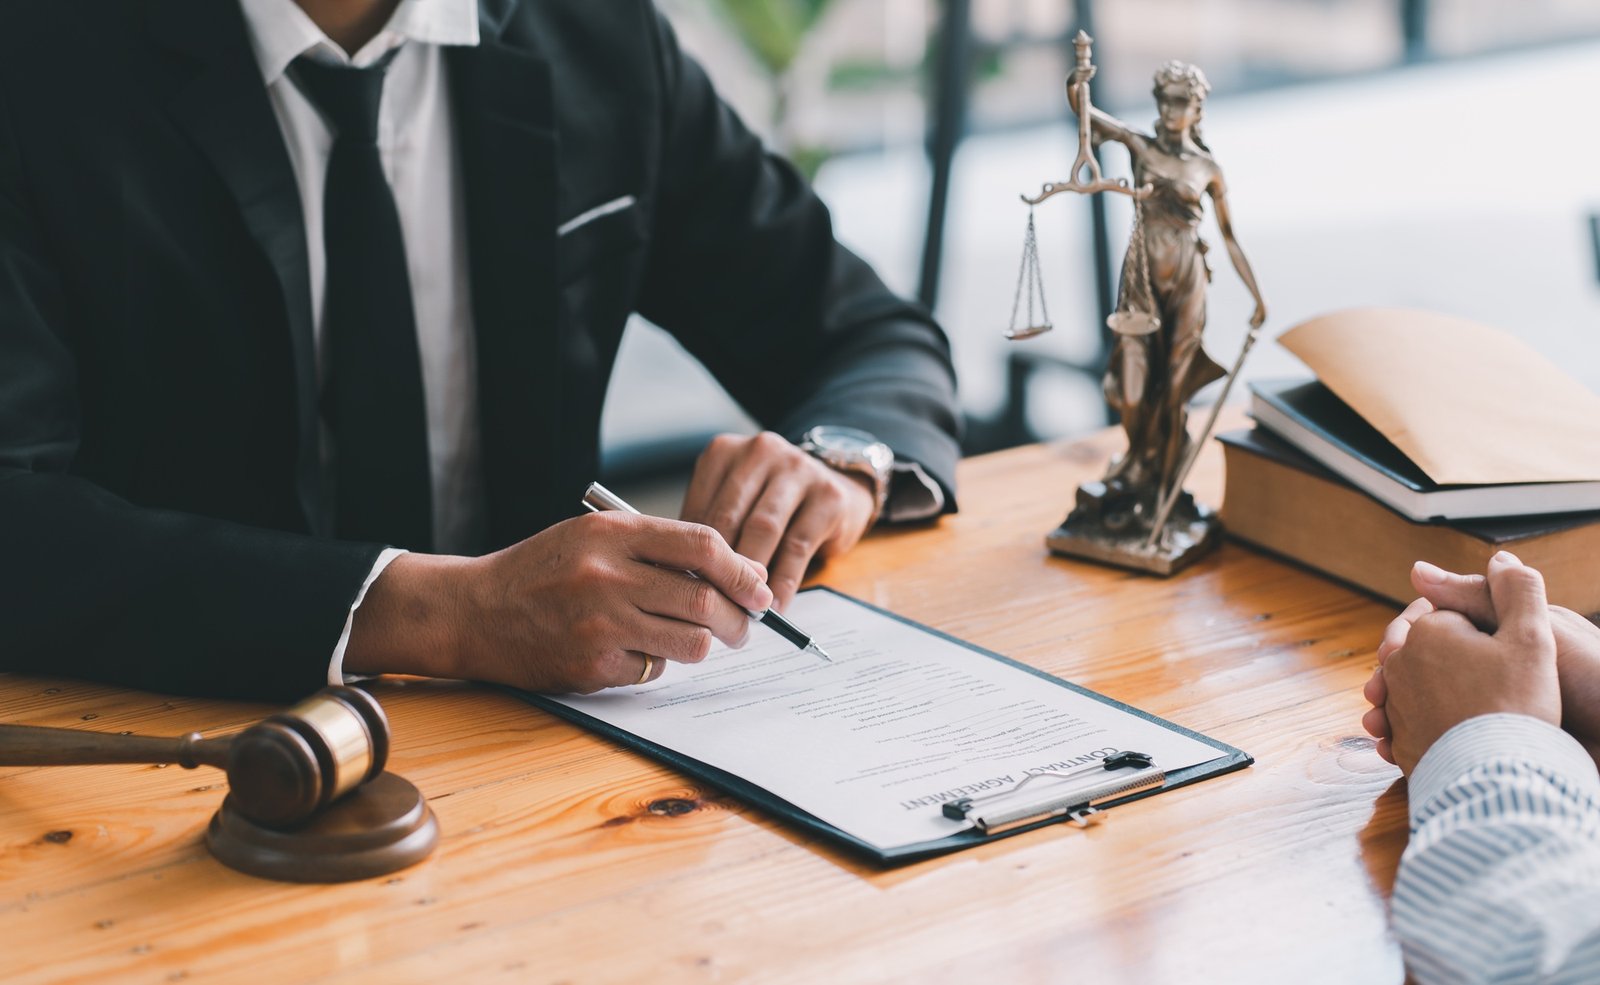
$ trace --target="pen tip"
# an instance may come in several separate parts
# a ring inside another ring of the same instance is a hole
[[[834,659],[817,643],[813,641],[805,648],[826,662],[832,663]]]

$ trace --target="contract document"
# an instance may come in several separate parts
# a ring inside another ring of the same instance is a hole
[[[814,635],[835,659],[825,663],[756,625],[742,650],[717,646],[701,664],[670,664],[658,681],[586,695],[533,700],[694,773],[697,763],[711,768],[708,778],[746,796],[753,787],[786,805],[883,859],[962,846],[961,834],[980,841],[970,822],[944,816],[940,809],[947,801],[1006,792],[1032,774],[1077,771],[1118,749],[1148,754],[1168,776],[1168,787],[1248,764],[1249,758],[1237,750],[824,588],[801,593],[785,615]]]

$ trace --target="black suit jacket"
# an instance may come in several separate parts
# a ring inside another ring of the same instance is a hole
[[[286,698],[318,688],[352,600],[382,545],[335,541],[321,492],[306,241],[295,179],[236,5],[230,0],[0,0],[0,669],[64,673],[179,692]],[[492,544],[505,546],[571,514],[597,468],[598,420],[625,318],[637,310],[675,334],[758,420],[793,437],[814,422],[853,424],[877,434],[952,490],[956,421],[947,341],[924,312],[890,294],[867,266],[833,241],[828,213],[793,169],[770,156],[724,105],[647,0],[482,0],[482,45],[448,51],[465,195],[479,366],[481,436]],[[637,203],[558,237],[563,221],[627,194]]]

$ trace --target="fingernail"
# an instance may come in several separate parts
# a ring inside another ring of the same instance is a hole
[[[1522,565],[1520,559],[1515,555],[1507,551],[1502,550],[1496,553],[1491,560],[1497,561],[1504,564]]]
[[[1429,584],[1442,585],[1447,581],[1447,573],[1441,568],[1426,561],[1419,560],[1414,563],[1414,569],[1419,579]]]

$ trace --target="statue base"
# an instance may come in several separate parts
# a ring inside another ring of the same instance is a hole
[[[1189,492],[1182,492],[1155,542],[1150,544],[1149,505],[1133,494],[1109,487],[1104,482],[1089,482],[1079,488],[1075,507],[1060,527],[1045,537],[1047,547],[1054,553],[1162,576],[1170,576],[1214,548],[1220,539],[1221,524],[1214,511],[1195,502]]]

